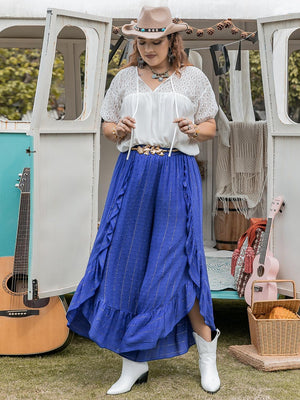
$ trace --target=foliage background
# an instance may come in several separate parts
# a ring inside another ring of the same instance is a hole
[[[10,120],[20,120],[27,112],[32,110],[36,88],[40,62],[41,50],[39,49],[0,48],[0,115]],[[58,101],[64,91],[64,64],[62,55],[58,52],[55,59],[53,71],[51,90],[49,98],[49,109],[53,109],[58,107]]]
[[[0,48],[0,116],[12,120],[20,120],[27,112],[32,110],[36,88],[41,54],[41,49],[36,49]],[[296,122],[300,122],[300,50],[291,54],[289,61],[289,82],[288,109],[290,117]],[[260,118],[259,111],[264,111],[264,102],[259,51],[250,51],[250,76],[252,88],[252,94],[253,104],[257,119]],[[64,103],[64,65],[63,56],[59,53],[57,53],[54,64],[51,88],[48,105],[49,110],[58,110],[61,103]],[[229,73],[220,76],[219,87],[219,92],[220,104],[228,118],[231,119],[230,112],[229,89]],[[106,87],[109,87],[111,81],[121,66],[125,65],[125,60],[119,61],[123,51],[118,50],[109,64],[107,72],[107,82]],[[81,63],[82,85],[84,81],[84,53],[81,57]]]

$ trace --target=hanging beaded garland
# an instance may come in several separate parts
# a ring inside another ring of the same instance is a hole
[[[233,23],[231,17],[221,21],[210,27],[206,28],[197,28],[192,26],[188,26],[185,33],[189,35],[193,33],[195,29],[197,37],[202,37],[206,33],[211,36],[215,33],[215,29],[220,31],[224,29],[231,28],[231,34],[235,35],[240,32],[242,38],[250,37],[254,39],[256,32],[246,32],[242,29],[238,27]],[[162,28],[141,28],[136,25],[135,24],[134,29],[141,32],[164,32],[166,29],[166,27]],[[119,34],[121,31],[121,26],[112,26],[112,30],[114,34]],[[177,24],[184,22],[179,18],[173,18],[173,23]]]

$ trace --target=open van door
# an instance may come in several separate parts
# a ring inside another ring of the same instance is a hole
[[[297,297],[300,297],[300,271],[299,264],[300,240],[300,214],[299,210],[300,194],[300,123],[293,122],[288,112],[288,96],[289,92],[288,77],[288,57],[294,51],[300,51],[300,14],[289,14],[287,15],[258,19],[258,33],[262,68],[262,72],[268,129],[268,204],[270,204],[273,198],[279,195],[284,197],[286,205],[282,215],[275,219],[271,247],[280,264],[279,273],[279,279],[291,279],[295,281],[298,290]],[[293,296],[291,288],[281,286],[280,293]]]
[[[47,13],[38,82],[29,134],[33,137],[33,147],[31,151],[34,162],[33,184],[31,208],[32,232],[30,245],[31,251],[28,284],[28,297],[32,298],[34,292],[41,298],[62,294],[74,291],[83,275],[96,233],[98,216],[98,187],[100,143],[100,108],[104,93],[111,32],[111,19],[56,9],[49,9]],[[48,117],[47,108],[56,49],[60,42],[65,51],[66,119],[55,120]],[[80,30],[84,41],[79,37],[74,38],[71,32]],[[82,97],[80,86],[85,86]],[[80,72],[80,64],[84,63],[84,67]],[[85,50],[85,58],[81,55]]]

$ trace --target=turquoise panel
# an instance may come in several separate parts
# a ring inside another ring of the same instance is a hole
[[[243,297],[239,297],[237,291],[233,290],[221,290],[219,291],[211,291],[211,295],[213,299],[233,299],[242,300],[245,298]]]
[[[31,183],[33,182],[33,154],[26,153],[27,147],[33,149],[33,137],[28,136],[24,133],[4,133],[0,132],[0,257],[5,256],[13,256],[15,251],[16,235],[17,231],[20,195],[20,190],[14,186],[19,178],[18,174],[22,173],[23,168],[27,167],[31,169]],[[31,194],[33,192],[31,184]]]

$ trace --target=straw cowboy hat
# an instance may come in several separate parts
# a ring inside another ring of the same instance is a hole
[[[133,36],[137,36],[142,37],[148,39],[156,39],[176,32],[185,31],[189,26],[185,23],[173,23],[170,10],[168,7],[143,7],[137,20],[138,21],[132,21],[131,24],[125,24],[122,28],[122,32],[127,35]]]

